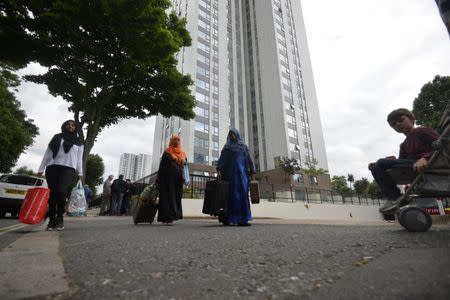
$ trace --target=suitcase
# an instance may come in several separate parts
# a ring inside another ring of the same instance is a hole
[[[140,199],[137,202],[134,212],[133,216],[133,220],[134,224],[143,223],[147,223],[147,222],[151,224],[153,222],[158,209],[158,205],[154,203],[149,202],[145,202]]]
[[[29,189],[26,194],[20,210],[19,217],[19,222],[27,224],[37,224],[41,222],[45,218],[48,208],[48,203],[50,190],[48,188],[40,187]]]
[[[153,184],[146,187],[140,195],[135,207],[133,215],[133,220],[134,224],[146,222],[151,223],[154,221],[155,216],[158,209],[158,196],[159,194],[157,185]]]
[[[229,183],[225,181],[219,180],[213,180],[211,181],[207,181],[205,187],[205,194],[202,212],[205,214],[208,214],[212,216],[217,216],[224,217],[227,215],[229,196]]]
[[[258,181],[250,181],[250,194],[251,202],[252,204],[256,204],[260,203],[260,194],[259,185]]]

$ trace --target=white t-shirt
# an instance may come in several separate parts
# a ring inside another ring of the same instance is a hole
[[[55,158],[53,158],[53,152],[48,146],[38,172],[43,173],[46,167],[52,165],[60,165],[70,167],[75,169],[80,175],[83,174],[82,158],[83,158],[84,145],[78,146],[74,144],[67,153],[64,152],[64,148],[62,145],[64,140],[62,137],[60,146],[57,154]]]

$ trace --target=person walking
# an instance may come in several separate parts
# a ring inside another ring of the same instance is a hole
[[[169,145],[164,152],[161,159],[157,176],[156,182],[159,186],[159,207],[157,221],[167,225],[172,224],[175,220],[183,219],[182,210],[182,203],[181,203],[183,187],[183,176],[182,174],[184,165],[186,162],[186,155],[182,148],[179,135],[173,135],[170,140]]]
[[[112,181],[114,177],[113,175],[109,175],[108,177],[103,184],[103,189],[101,206],[100,210],[99,215],[104,215],[109,212],[110,212],[111,206],[111,189]]]
[[[123,196],[126,190],[126,183],[124,179],[123,180],[124,175],[120,174],[118,179],[114,180],[111,186],[111,197],[112,201],[111,210],[111,215],[120,215],[120,211],[123,199]]]
[[[252,218],[248,194],[250,179],[253,179],[255,172],[253,161],[250,157],[249,152],[247,147],[241,139],[240,135],[237,129],[230,129],[229,133],[227,137],[227,141],[221,152],[217,167],[222,180],[229,182],[229,190],[228,213],[226,217],[219,218],[219,221],[226,225],[250,226],[249,222]]]
[[[61,127],[61,133],[54,135],[48,146],[38,171],[38,176],[42,176],[45,169],[45,175],[50,191],[48,217],[49,215],[49,222],[46,230],[64,230],[63,215],[65,211],[66,200],[70,192],[70,188],[73,184],[78,176],[81,181],[83,172],[82,165],[82,161],[84,149],[84,145],[78,134],[78,126],[74,120],[66,120]]]

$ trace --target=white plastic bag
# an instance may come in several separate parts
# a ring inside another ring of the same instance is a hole
[[[73,189],[70,196],[67,214],[69,215],[67,216],[81,216],[86,215],[87,207],[87,203],[85,197],[84,189],[82,185],[81,180],[79,180],[77,184]]]
[[[187,161],[185,161],[183,168],[183,181],[185,186],[189,186],[190,184],[190,174]]]

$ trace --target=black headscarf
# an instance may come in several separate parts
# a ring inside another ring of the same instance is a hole
[[[64,153],[68,153],[73,145],[81,146],[83,143],[79,137],[78,134],[78,126],[76,122],[72,120],[67,120],[62,124],[61,129],[61,133],[55,135],[52,139],[49,144],[49,148],[52,150],[53,154],[53,158],[55,158],[59,150],[61,143],[61,139],[63,139],[63,143]],[[69,122],[71,122],[75,123],[76,127],[74,132],[69,132],[66,128],[66,127]]]

